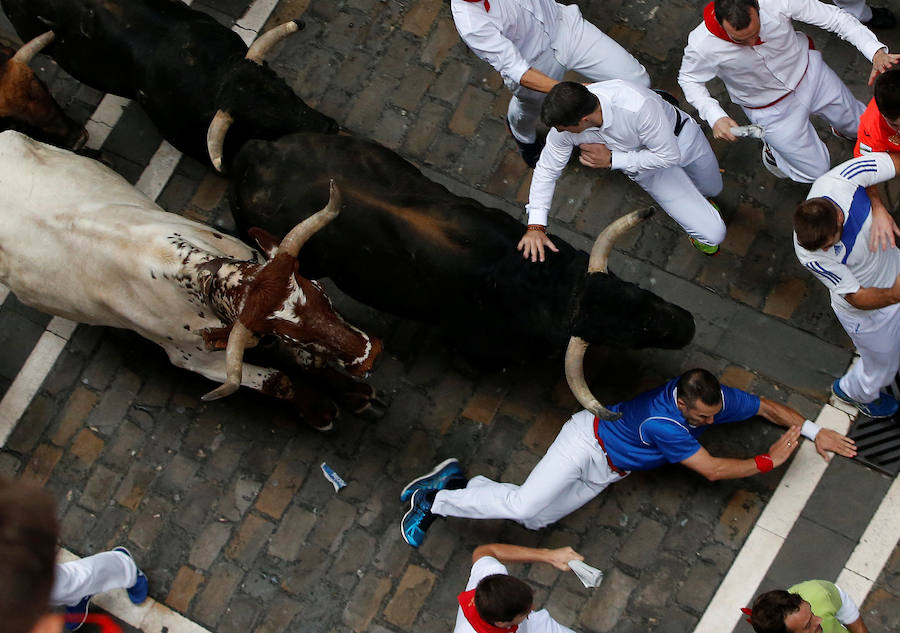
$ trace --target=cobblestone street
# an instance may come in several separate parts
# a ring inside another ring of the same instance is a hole
[[[0,474],[34,480],[52,491],[59,505],[62,547],[82,556],[125,544],[148,576],[152,598],[216,633],[307,633],[451,631],[476,545],[497,541],[537,547],[572,546],[606,574],[601,588],[585,589],[575,576],[537,565],[510,567],[536,589],[537,602],[563,624],[587,633],[688,633],[694,630],[786,470],[742,479],[711,482],[679,465],[631,475],[561,522],[534,533],[507,521],[438,520],[419,551],[403,543],[398,523],[408,507],[397,499],[403,484],[447,457],[458,457],[468,472],[520,483],[579,405],[568,390],[560,357],[494,367],[471,366],[430,326],[400,319],[359,304],[324,282],[346,320],[385,340],[385,355],[369,379],[389,405],[384,418],[371,422],[343,412],[338,433],[322,436],[297,419],[290,408],[244,389],[215,403],[199,400],[212,383],[171,365],[160,348],[131,332],[79,325],[0,451]],[[726,185],[718,200],[729,232],[719,257],[701,257],[672,219],[661,212],[618,242],[609,269],[693,313],[698,335],[684,351],[590,349],[587,375],[600,400],[620,402],[693,366],[708,368],[726,383],[788,404],[814,420],[826,402],[830,383],[844,372],[854,353],[821,285],[795,260],[789,216],[808,188],[770,175],[759,163],[759,142],[747,139],[731,145],[714,141]],[[277,47],[268,62],[307,103],[335,119],[347,132],[378,141],[408,159],[448,189],[523,219],[530,177],[503,123],[509,96],[498,75],[461,43],[444,0],[280,0],[261,30],[301,16],[307,27]],[[656,86],[682,97],[675,79],[688,32],[700,22],[700,3],[609,0],[578,1],[583,13],[643,62]],[[811,527],[812,545],[769,570],[768,582],[805,581],[808,568],[833,573],[809,561],[837,551],[835,579],[893,479],[850,460],[835,458],[824,475],[843,491],[828,510],[854,518],[850,527]],[[549,231],[584,250],[612,219],[652,201],[621,173],[598,172],[575,165],[559,181]],[[156,200],[165,210],[233,230],[226,178],[184,156]],[[100,149],[103,159],[135,184],[163,140],[137,104],[129,103]],[[8,295],[0,311],[0,396],[7,392],[51,319]],[[861,610],[871,633],[900,631],[900,553],[895,548]],[[779,428],[756,419],[705,434],[703,443],[715,456],[746,457],[765,451],[780,434]],[[829,64],[865,103],[870,63],[838,37],[804,26]],[[84,123],[104,96],[70,78],[47,56],[33,63],[69,115]],[[195,0],[192,5],[230,27],[245,13],[250,0]],[[853,145],[832,136],[817,122],[835,160],[849,158]],[[349,484],[337,494],[318,468],[325,461]],[[900,52],[900,27],[876,34]],[[3,18],[0,39],[19,45],[13,29]],[[890,208],[900,203],[900,180],[889,184]],[[728,112],[742,124],[745,117],[729,103]],[[728,103],[720,83],[713,94]],[[750,633],[743,621],[733,630]]]

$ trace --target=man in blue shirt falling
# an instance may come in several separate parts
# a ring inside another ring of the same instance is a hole
[[[429,473],[410,482],[401,493],[401,501],[410,500],[410,509],[402,519],[402,534],[407,543],[418,548],[435,516],[514,520],[533,530],[552,524],[590,501],[609,485],[636,470],[647,470],[678,461],[710,480],[740,478],[767,471],[784,463],[797,447],[801,433],[815,442],[817,451],[827,460],[829,450],[851,458],[857,454],[852,440],[829,429],[822,429],[787,406],[721,384],[709,371],[694,369],[629,401],[609,407],[623,416],[617,421],[601,421],[585,410],[575,414],[565,423],[552,445],[522,485],[496,482],[479,475],[467,481],[456,459],[447,459]],[[743,420],[758,415],[789,429],[763,454],[747,459],[718,458],[711,455],[696,439],[711,425]]]

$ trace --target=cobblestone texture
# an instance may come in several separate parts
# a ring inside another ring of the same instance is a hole
[[[560,621],[587,632],[691,631],[781,475],[711,483],[677,466],[630,477],[555,526],[535,534],[507,522],[444,521],[435,523],[423,548],[414,552],[401,541],[397,523],[405,510],[396,497],[406,480],[448,456],[459,456],[469,471],[519,482],[543,453],[574,406],[558,365],[462,370],[437,334],[425,327],[378,314],[337,296],[336,302],[359,325],[388,341],[386,357],[371,379],[391,405],[384,419],[374,424],[346,415],[336,437],[317,436],[276,404],[242,392],[216,403],[199,402],[209,383],[169,365],[161,351],[133,334],[81,326],[0,455],[0,472],[37,480],[52,490],[59,504],[63,545],[84,556],[118,543],[128,545],[150,578],[152,596],[217,631],[370,631],[374,633],[450,629],[474,547],[491,539],[549,548],[570,543],[607,574],[603,587],[589,592],[571,577],[537,566],[513,566]],[[602,398],[622,400],[698,363],[721,373],[726,383],[814,409],[850,358],[849,341],[831,314],[824,291],[806,275],[789,250],[789,209],[806,193],[802,187],[776,180],[758,168],[755,147],[748,143],[714,145],[725,173],[725,189],[719,201],[730,232],[719,258],[699,258],[670,219],[658,215],[620,243],[612,264],[615,272],[691,309],[698,321],[698,336],[687,351],[591,352],[588,369]],[[507,94],[498,77],[461,44],[442,0],[281,0],[268,25],[301,16],[308,27],[279,47],[270,63],[302,97],[349,130],[392,147],[453,190],[520,214],[530,178],[503,126]],[[637,55],[657,84],[680,96],[675,78],[686,33],[700,21],[695,2],[579,1],[584,14]],[[561,180],[552,219],[556,233],[582,248],[615,215],[650,202],[643,192],[623,177],[573,168]],[[184,157],[159,199],[163,208],[228,227],[227,182],[206,167]],[[103,156],[134,182],[160,139],[137,106],[131,106],[103,148]],[[0,371],[4,392],[46,321],[9,297],[1,312],[6,352]],[[863,608],[871,633],[894,631],[900,618],[900,557],[895,553]],[[41,57],[40,72],[70,113],[83,121],[103,95],[70,80],[53,62]],[[746,456],[770,445],[778,431],[753,421],[728,434],[708,433],[710,450]],[[818,35],[819,48],[859,96],[866,98],[865,64],[846,44]],[[193,4],[228,24],[243,12],[247,0],[199,0]],[[337,495],[317,470],[325,460],[350,484]],[[850,147],[829,139],[834,155],[846,154]],[[893,31],[882,37],[896,49],[900,41]]]

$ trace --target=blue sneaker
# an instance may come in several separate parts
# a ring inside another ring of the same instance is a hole
[[[419,489],[414,492],[411,498],[410,508],[401,521],[401,531],[404,542],[417,549],[423,542],[428,528],[434,520],[435,515],[430,512],[437,491],[428,491]]]
[[[833,395],[840,400],[854,406],[863,414],[872,418],[885,418],[890,417],[897,413],[900,403],[887,393],[881,392],[876,400],[868,403],[864,403],[854,400],[841,390],[838,379],[834,381],[831,388]]]
[[[449,458],[437,465],[432,471],[409,482],[402,490],[400,496],[401,503],[408,501],[415,491],[420,489],[425,490],[438,490],[445,489],[452,480],[466,480],[457,458]]]
[[[83,598],[75,605],[65,607],[65,614],[64,627],[66,631],[75,631],[80,629],[85,622],[88,615],[90,602],[93,596],[89,595]]]
[[[148,598],[149,588],[148,580],[145,574],[138,568],[137,573],[137,578],[134,585],[125,589],[132,604],[141,604]],[[129,550],[121,546],[117,546],[112,551],[120,552],[134,560]]]

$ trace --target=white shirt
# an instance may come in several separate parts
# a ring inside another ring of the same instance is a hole
[[[794,30],[791,18],[835,33],[852,44],[871,61],[877,51],[886,47],[861,23],[843,10],[814,0],[759,0],[760,38],[763,43],[753,46],[743,46],[717,37],[702,23],[690,33],[678,78],[686,99],[712,127],[718,119],[728,116],[716,100],[710,96],[705,83],[718,76],[724,83],[732,101],[738,105],[756,107],[768,105],[796,88],[807,70],[809,42],[807,36]]]
[[[896,176],[893,162],[887,153],[873,153],[844,162],[817,179],[814,183],[807,198],[825,197],[837,204],[845,216],[841,240],[826,250],[809,251],[798,244],[795,232],[793,238],[798,260],[830,290],[833,309],[850,315],[863,316],[876,311],[854,308],[844,297],[864,287],[888,288],[892,286],[900,271],[900,249],[893,247],[887,250],[870,251],[869,242],[871,227],[871,204],[864,188]]]
[[[599,98],[603,122],[600,127],[591,127],[581,133],[563,132],[551,129],[533,175],[527,206],[528,224],[546,225],[556,182],[569,160],[574,146],[586,143],[604,143],[612,152],[612,168],[623,171],[631,176],[644,171],[674,166],[680,163],[681,155],[674,129],[677,119],[676,110],[651,90],[623,80],[610,80],[587,85],[588,90]]]
[[[569,629],[561,625],[553,619],[545,609],[534,611],[518,626],[517,633],[574,633]],[[496,559],[490,556],[485,556],[478,559],[473,565],[465,591],[473,590],[482,578],[487,576],[497,574],[509,575],[506,567]],[[470,625],[461,608],[458,608],[454,633],[475,633],[474,628]]]
[[[478,57],[493,66],[505,80],[519,84],[522,76],[539,56],[550,47],[550,42],[555,31],[561,6],[552,0],[490,0],[490,10],[486,12],[484,2],[468,2],[464,0],[451,0],[451,10],[455,24],[461,38]]]

